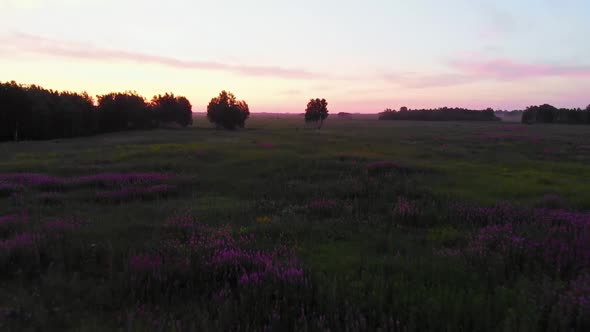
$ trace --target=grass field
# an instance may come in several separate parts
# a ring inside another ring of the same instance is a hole
[[[459,122],[446,123],[378,121],[370,116],[347,119],[329,118],[321,131],[306,129],[300,116],[253,115],[244,131],[213,130],[202,116],[195,119],[193,128],[116,133],[77,139],[0,144],[0,317],[0,329],[9,330],[144,331],[290,330],[515,331],[566,331],[590,329],[590,247],[590,214],[585,213],[590,207],[590,129],[586,126],[542,125],[527,126],[511,123]],[[41,173],[51,178],[14,173]]]

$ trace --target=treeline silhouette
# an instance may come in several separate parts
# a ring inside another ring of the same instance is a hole
[[[577,108],[572,109],[562,108],[559,109],[549,104],[545,104],[540,106],[530,106],[525,109],[522,116],[522,123],[526,123],[530,124],[535,123],[550,123],[573,124],[590,124],[590,105],[584,110]]]
[[[15,140],[36,140],[85,136],[109,132],[139,129],[150,129],[157,128],[165,124],[175,123],[183,127],[192,124],[192,106],[186,98],[167,93],[163,95],[154,96],[150,102],[135,92],[113,93],[97,96],[96,104],[93,98],[86,93],[62,92],[48,90],[36,85],[27,86],[18,84],[14,82],[0,83],[0,141]]]
[[[398,111],[391,109],[387,109],[383,112],[379,113],[379,120],[405,120],[428,121],[499,121],[500,119],[495,116],[493,109],[489,108],[485,110],[473,110],[461,108],[451,108],[445,107],[433,109],[408,109],[407,107],[403,107]]]

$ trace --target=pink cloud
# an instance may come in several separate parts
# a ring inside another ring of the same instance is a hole
[[[523,79],[542,77],[555,77],[586,78],[590,77],[590,66],[534,64],[525,63],[507,59],[496,59],[484,60],[461,58],[451,60],[447,62],[449,69],[453,71],[449,73],[431,74],[405,73],[387,73],[382,76],[385,80],[406,88],[431,88],[452,86],[492,79],[503,81],[511,81]],[[476,58],[481,56],[474,55]]]
[[[464,84],[479,80],[480,78],[468,76],[461,74],[455,74],[449,73],[425,75],[422,74],[408,73],[401,74],[397,73],[389,73],[384,75],[385,80],[392,82],[407,88],[424,88],[443,87]]]
[[[15,33],[0,39],[4,46],[4,50],[0,47],[0,51],[4,51],[9,47],[9,50],[58,57],[97,61],[116,61],[155,64],[176,68],[187,69],[226,71],[247,76],[269,76],[288,79],[305,79],[326,78],[325,74],[319,74],[300,69],[293,69],[274,66],[259,66],[230,64],[210,61],[186,60],[170,57],[154,55],[144,53],[103,48],[85,44],[54,40],[43,37],[20,33]]]
[[[492,78],[502,80],[512,80],[550,76],[573,77],[590,77],[590,66],[568,66],[540,64],[529,64],[507,59],[477,60],[463,59],[458,59],[449,61],[449,65],[456,70],[467,76],[485,78]]]

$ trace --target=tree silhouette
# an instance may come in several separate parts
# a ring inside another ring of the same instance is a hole
[[[112,93],[105,95],[97,96],[98,102],[97,110],[99,115],[99,123],[101,131],[106,132],[117,131],[129,129],[146,129],[154,127],[153,116],[149,106],[143,97],[134,92],[127,92],[123,93]]]
[[[26,138],[30,134],[27,127],[32,121],[32,108],[31,101],[25,90],[15,82],[12,82],[0,85],[0,137],[4,140],[8,140],[12,139],[17,141],[21,138]]]
[[[539,106],[531,106],[527,107],[522,116],[522,123],[533,123],[537,122],[542,123],[552,123],[575,124],[590,124],[590,111],[587,107],[586,112],[579,108],[568,109],[563,107],[559,109],[551,105],[546,104]]]
[[[159,95],[153,97],[150,104],[157,120],[160,123],[171,123],[173,122],[185,127],[192,124],[192,106],[186,97],[175,97],[174,94],[170,94],[166,93],[165,95]]]
[[[224,90],[216,97],[211,100],[207,107],[207,117],[210,122],[215,124],[218,128],[222,127],[229,130],[233,130],[237,128],[242,128],[245,126],[245,122],[250,114],[248,104],[244,101],[238,101],[232,93]]]
[[[406,107],[402,107],[399,112],[389,108],[379,114],[379,120],[407,120],[430,121],[491,121],[500,120],[495,115],[493,109],[489,108],[485,110],[472,110],[460,108],[450,108],[446,107],[434,109],[421,109],[411,110]]]
[[[324,121],[328,116],[327,101],[324,99],[315,98],[317,99],[311,99],[308,103],[305,112],[305,122],[319,122],[318,129],[321,129]]]
[[[14,82],[4,83],[0,82],[0,141],[15,140],[36,140],[69,137],[86,136],[100,133],[132,129],[149,129],[157,127],[162,118],[167,122],[176,122],[185,127],[192,123],[192,108],[190,102],[184,97],[177,97],[172,94],[154,97],[154,105],[146,103],[146,100],[135,92],[111,93],[97,97],[97,107],[92,97],[88,93],[60,92],[53,90],[48,90],[36,85],[25,86]],[[162,111],[156,114],[155,110]]]

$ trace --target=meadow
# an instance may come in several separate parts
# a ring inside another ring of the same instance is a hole
[[[121,132],[82,138],[0,144],[0,329],[7,331],[218,331],[225,330],[288,331],[581,331],[590,330],[590,130],[589,126],[477,122],[446,122],[378,121],[375,116],[329,117],[320,131],[306,128],[302,117],[252,114],[243,130],[229,131],[213,129],[202,115],[195,118],[192,128]]]

